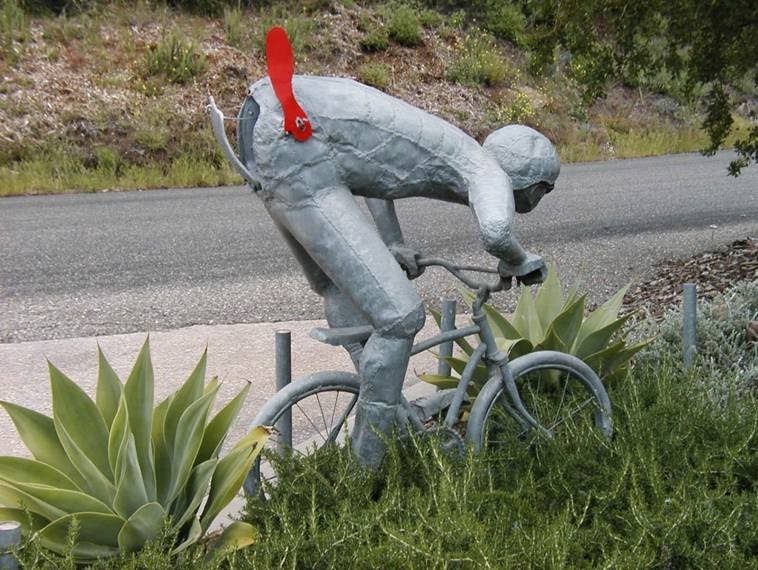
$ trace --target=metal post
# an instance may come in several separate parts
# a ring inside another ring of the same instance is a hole
[[[2,521],[0,524],[0,569],[5,570],[18,570],[19,566],[15,556],[9,551],[20,546],[22,533],[20,523],[16,521]]]
[[[696,349],[696,285],[692,283],[687,283],[683,285],[683,360],[685,370],[687,370],[692,366]]]
[[[440,329],[443,333],[455,329],[456,301],[453,299],[444,299],[442,307]],[[439,354],[442,358],[452,356],[453,350],[453,340],[441,344],[439,347]],[[443,376],[450,376],[451,372],[451,368],[449,364],[441,359],[438,364],[438,375]]]
[[[276,356],[276,386],[278,391],[290,384],[292,378],[291,365],[291,335],[290,331],[277,331],[275,340]],[[279,442],[280,451],[291,448],[292,444],[292,418],[291,411],[289,408],[276,423],[276,428],[280,435]]]

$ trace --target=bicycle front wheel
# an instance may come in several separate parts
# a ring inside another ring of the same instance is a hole
[[[309,455],[317,452],[325,446],[342,445],[346,442],[360,390],[360,378],[355,374],[340,372],[321,372],[297,380],[276,393],[263,407],[253,421],[251,426],[264,425],[277,427],[269,439],[261,458],[256,461],[244,484],[246,495],[261,495],[264,480],[275,486],[278,477],[275,462],[269,461],[272,453],[281,454],[293,453],[303,455]]]
[[[532,427],[515,410],[507,394],[503,380],[500,376],[492,377],[481,390],[473,404],[467,427],[467,439],[476,451],[496,449],[514,438],[531,442],[542,437],[550,437],[562,434],[569,436],[579,430],[597,428],[604,437],[610,438],[613,432],[611,403],[603,384],[594,371],[581,360],[569,354],[552,351],[539,351],[514,359],[508,365],[525,408],[539,424],[540,428]]]

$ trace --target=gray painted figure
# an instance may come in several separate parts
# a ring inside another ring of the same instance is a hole
[[[348,347],[363,380],[351,445],[361,463],[377,467],[386,451],[381,437],[393,427],[414,336],[424,324],[425,312],[420,298],[408,278],[418,277],[414,250],[405,245],[392,201],[409,197],[424,197],[470,205],[477,221],[485,249],[500,260],[499,271],[509,282],[512,276],[527,284],[542,282],[546,273],[543,259],[522,249],[513,232],[515,213],[529,212],[552,187],[560,169],[556,152],[547,139],[527,126],[509,126],[492,133],[482,145],[449,123],[368,86],[342,78],[294,76],[294,95],[309,117],[314,135],[302,144],[284,133],[282,109],[267,77],[252,85],[240,113],[238,135],[239,161],[225,139],[218,114],[213,126],[225,152],[261,199],[302,266],[312,288],[324,299],[327,322],[333,327],[372,325],[375,331],[365,344]],[[364,217],[354,197],[365,197],[375,224]]]

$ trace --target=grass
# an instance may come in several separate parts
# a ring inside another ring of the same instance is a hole
[[[384,63],[378,62],[367,62],[358,69],[358,80],[366,84],[381,90],[386,89],[390,83],[392,70],[390,66]]]
[[[469,86],[483,85],[493,87],[505,84],[515,73],[506,60],[502,57],[496,44],[490,36],[483,34],[475,34],[466,38],[458,54],[457,58],[447,72],[448,78],[453,82]]]

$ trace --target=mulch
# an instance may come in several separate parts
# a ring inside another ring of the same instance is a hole
[[[703,253],[684,260],[668,261],[657,264],[653,278],[641,284],[624,297],[624,312],[641,309],[657,318],[662,316],[668,308],[681,302],[682,294],[682,285],[686,283],[696,283],[698,299],[710,299],[741,281],[758,281],[758,237],[749,237],[745,239],[735,241],[721,250]]]

